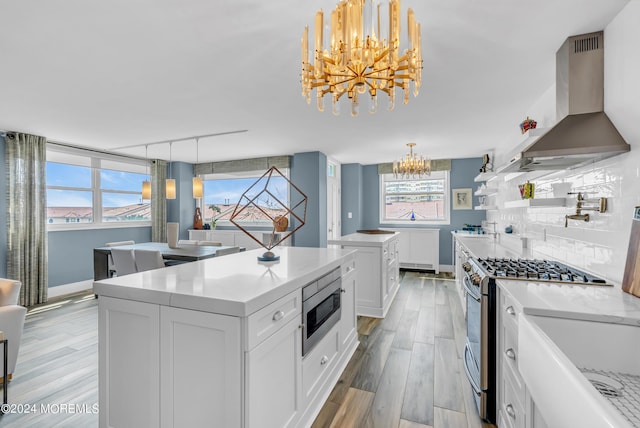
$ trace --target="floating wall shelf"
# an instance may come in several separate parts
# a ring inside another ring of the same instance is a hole
[[[484,205],[474,206],[474,210],[496,210],[497,208],[497,206],[490,206]]]
[[[494,195],[498,193],[498,189],[496,188],[485,188],[483,189],[475,190],[474,195],[479,196],[490,196]]]
[[[537,199],[533,199],[526,199],[510,201],[506,201],[504,205],[505,208],[542,207],[564,207],[566,204],[566,198],[545,198]]]
[[[489,181],[497,177],[497,173],[495,172],[487,172],[483,173],[479,173],[475,178],[474,176],[474,182],[484,182]]]

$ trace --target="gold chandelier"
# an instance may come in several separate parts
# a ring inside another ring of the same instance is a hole
[[[396,179],[399,177],[406,178],[414,177],[418,178],[424,174],[428,176],[431,174],[431,159],[425,159],[423,155],[419,157],[413,153],[413,147],[417,144],[413,143],[407,143],[407,145],[410,149],[410,153],[398,161],[393,161],[393,173]]]
[[[383,38],[381,31],[380,7],[378,3],[374,15],[374,0],[341,0],[331,14],[331,31],[329,37],[328,50],[324,48],[323,19],[323,10],[318,11],[315,18],[315,46],[312,65],[309,60],[308,35],[308,25],[304,30],[302,40],[302,95],[310,104],[312,90],[316,89],[318,110],[324,111],[324,95],[332,93],[332,113],[339,115],[339,99],[346,93],[351,102],[351,114],[356,117],[359,112],[359,96],[369,92],[369,112],[373,114],[377,111],[377,96],[379,91],[386,93],[389,100],[388,109],[393,110],[395,103],[395,87],[402,88],[404,105],[409,102],[410,82],[413,81],[413,94],[417,97],[421,81],[422,60],[420,24],[416,22],[412,9],[408,9],[408,47],[401,55],[400,50],[400,0],[389,0],[389,28],[388,38]]]

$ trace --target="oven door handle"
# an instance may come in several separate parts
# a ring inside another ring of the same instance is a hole
[[[463,365],[468,379],[471,384],[473,391],[477,396],[481,396],[481,389],[476,383],[472,375],[468,366],[467,360],[467,356],[472,353],[469,347],[469,344],[465,344],[464,352]],[[473,356],[470,357],[473,358]]]
[[[463,279],[463,285],[468,295],[469,295],[474,298],[477,302],[480,302],[481,298],[481,294],[477,291],[473,290],[469,284],[470,279],[468,275],[465,275]]]

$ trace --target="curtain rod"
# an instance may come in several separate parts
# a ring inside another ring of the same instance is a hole
[[[139,147],[149,146],[153,145],[174,143],[179,142],[198,139],[218,136],[231,134],[249,132],[246,128],[245,130],[241,130],[231,131],[209,134],[192,136],[183,138],[167,140],[160,141],[148,143],[139,144],[124,146],[113,148],[110,150],[120,150]]]
[[[111,156],[125,158],[135,159],[148,161],[149,159],[143,157],[132,155],[126,155],[98,149],[85,146],[71,144],[62,142],[52,141],[47,141],[47,144],[57,146],[85,151]]]

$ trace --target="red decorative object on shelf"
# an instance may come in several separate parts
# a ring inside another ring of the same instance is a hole
[[[531,129],[535,129],[537,125],[537,122],[527,116],[527,117],[520,125],[521,133],[523,134],[530,130]]]

